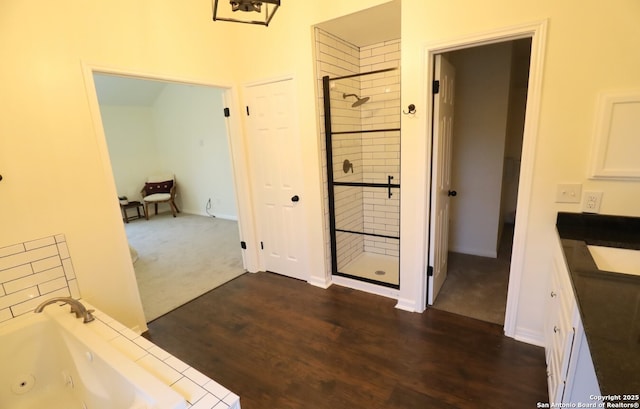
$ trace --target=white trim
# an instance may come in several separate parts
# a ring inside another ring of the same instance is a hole
[[[429,108],[426,122],[423,126],[428,141],[433,138],[431,126],[432,116],[431,90],[433,79],[433,62],[436,54],[485,45],[531,37],[531,58],[521,163],[513,246],[504,330],[506,335],[512,337],[516,336],[516,325],[522,273],[524,268],[525,242],[528,227],[533,175],[535,151],[538,132],[547,26],[547,19],[536,22],[480,33],[467,37],[455,39],[435,44],[425,45],[424,50],[422,71],[426,79],[424,101]],[[538,338],[535,334],[527,334],[519,330],[520,338],[534,340]],[[425,168],[427,178],[426,193],[431,187],[431,176],[429,168]],[[423,265],[427,267],[429,250],[427,247],[423,257]],[[423,289],[426,285],[426,274],[421,274],[420,284]],[[421,296],[421,306],[426,307],[426,290]],[[430,143],[427,143],[427,158],[431,158]],[[430,215],[430,204],[427,200],[426,215]],[[430,216],[427,216],[428,225],[431,223]],[[428,238],[425,242],[429,246]]]
[[[526,328],[521,328],[517,327],[513,336],[515,340],[522,342],[541,347],[545,347],[545,343],[544,334],[538,331],[534,331]]]
[[[325,289],[329,288],[332,284],[331,280],[325,278],[324,280],[318,277],[314,276],[310,276],[308,283],[312,285],[320,288]]]
[[[244,171],[247,167],[246,150],[240,124],[240,115],[233,112],[241,112],[237,103],[237,91],[235,87],[229,84],[221,83],[214,83],[201,79],[180,77],[140,71],[127,68],[107,66],[81,61],[87,98],[93,125],[93,129],[103,166],[106,182],[116,195],[112,169],[97,97],[93,74],[97,73],[194,85],[214,87],[224,89],[224,101],[226,106],[230,107],[232,114],[227,120],[227,135],[231,157],[232,171],[238,214],[237,218],[239,228],[240,240],[251,241],[255,235],[253,228],[254,222],[251,210],[251,197],[249,187],[249,180]],[[257,263],[257,250],[252,251],[242,251],[244,268],[249,271],[257,271],[255,267]],[[118,218],[121,217],[118,206],[113,206]]]
[[[395,308],[406,311],[411,312],[423,312],[423,310],[419,310],[416,305],[415,300],[404,298],[398,298],[398,302],[395,307]]]
[[[640,180],[640,166],[633,168],[621,168],[620,163],[625,160],[618,160],[608,157],[613,150],[609,148],[611,142],[615,142],[617,134],[613,133],[614,110],[617,104],[628,104],[632,103],[637,106],[640,106],[640,90],[630,90],[622,92],[616,92],[601,94],[598,100],[598,106],[596,114],[596,123],[592,140],[592,147],[590,175],[591,179],[628,180]],[[637,149],[631,146],[626,151],[636,153]],[[625,142],[621,140],[618,142]]]
[[[83,70],[90,70],[91,74],[93,73],[106,74],[132,78],[144,79],[175,83],[197,85],[228,89],[233,88],[233,85],[228,83],[215,83],[199,78],[170,76],[168,75],[143,71],[139,71],[127,68],[100,65],[82,61]]]

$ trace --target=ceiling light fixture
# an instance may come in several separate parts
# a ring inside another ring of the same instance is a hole
[[[268,26],[275,13],[280,5],[280,0],[229,0],[230,7],[219,7],[219,3],[226,3],[226,0],[213,0],[213,21],[223,21],[261,25]]]

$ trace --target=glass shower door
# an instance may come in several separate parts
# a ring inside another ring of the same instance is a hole
[[[331,237],[333,274],[399,289],[399,236],[400,143],[399,94],[379,93],[370,84],[399,75],[392,69],[334,78],[324,77],[323,82],[325,101],[325,130],[326,134],[330,231]]]

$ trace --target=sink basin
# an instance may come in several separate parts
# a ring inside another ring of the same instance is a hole
[[[587,245],[588,249],[592,256],[599,270],[634,275],[640,275],[640,250],[636,250],[599,246],[595,246]]]

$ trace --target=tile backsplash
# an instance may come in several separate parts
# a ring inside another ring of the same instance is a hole
[[[0,322],[13,318],[33,310],[43,301],[52,297],[70,296],[74,298],[80,298],[79,291],[65,236],[59,234],[0,248]]]

